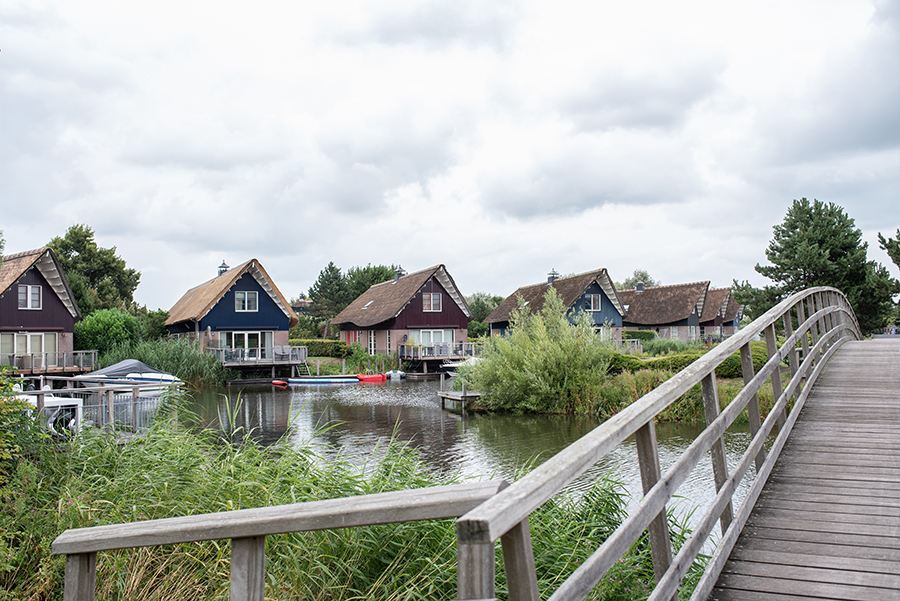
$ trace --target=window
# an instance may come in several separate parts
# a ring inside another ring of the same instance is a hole
[[[585,297],[585,311],[592,312],[597,312],[601,311],[601,294],[586,294]]]
[[[441,293],[423,293],[423,311],[428,312],[441,312]]]
[[[258,312],[257,291],[235,291],[235,312]]]
[[[690,327],[689,325],[689,340],[696,340],[697,338],[697,326],[695,326],[691,325]]]
[[[675,339],[679,337],[678,328],[678,326],[672,326],[671,329],[670,333],[670,337],[671,339]]]
[[[376,355],[376,330],[368,330],[368,355]]]
[[[42,309],[42,288],[38,285],[19,285],[18,290],[18,309],[34,310],[38,310]]]

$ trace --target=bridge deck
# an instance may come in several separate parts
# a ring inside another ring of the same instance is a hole
[[[789,439],[709,599],[718,600],[843,599],[875,600],[900,599],[900,341],[887,339],[846,343],[834,356],[813,389]]]

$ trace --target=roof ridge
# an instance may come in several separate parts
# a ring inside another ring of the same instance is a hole
[[[45,246],[36,249],[15,253],[8,255],[2,257],[4,261],[11,260],[27,256],[39,254],[42,254],[49,248]]]
[[[431,267],[414,271],[416,272],[407,273],[399,278],[400,279],[406,278],[424,273],[430,271],[435,271],[444,264],[438,264]],[[396,280],[390,279],[372,285],[370,288],[384,285],[393,283]]]

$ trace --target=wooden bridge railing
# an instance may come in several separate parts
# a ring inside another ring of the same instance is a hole
[[[53,554],[66,554],[64,601],[93,601],[96,589],[96,552],[101,551],[222,539],[232,539],[230,601],[263,601],[265,580],[265,536],[274,534],[458,517],[486,500],[506,486],[505,480],[489,481],[400,491],[295,504],[67,530],[54,540],[52,547]]]
[[[857,320],[845,296],[837,289],[821,287],[798,293],[784,301],[626,409],[617,414],[513,484],[457,520],[459,554],[459,599],[481,599],[494,597],[495,565],[494,543],[501,539],[510,601],[538,601],[539,597],[527,517],[631,435],[635,436],[644,496],[639,506],[607,540],[548,598],[554,601],[584,599],[619,558],[648,530],[657,584],[649,599],[666,601],[677,598],[678,587],[718,521],[723,535],[691,599],[705,599],[711,590],[817,376],[829,358],[845,340],[861,338]],[[717,495],[678,554],[673,557],[666,517],[666,504],[707,451],[711,453]],[[708,426],[667,471],[662,475],[653,420],[659,413],[699,382]],[[745,387],[720,414],[714,369],[735,352],[740,352]],[[752,439],[733,471],[729,472],[725,457],[724,432],[747,407]],[[731,497],[752,464],[757,474],[740,510],[735,514]],[[770,377],[776,403],[768,417],[761,423],[757,393]],[[765,338],[769,359],[757,374],[754,369],[749,342],[759,334]],[[780,365],[787,358],[791,379],[783,388]],[[777,322],[783,324],[786,340],[779,348],[775,329]],[[777,425],[778,434],[767,455],[764,444]],[[785,408],[792,397],[795,403],[789,417]]]

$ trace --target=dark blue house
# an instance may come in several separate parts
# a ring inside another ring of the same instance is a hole
[[[556,290],[568,310],[569,319],[573,321],[577,314],[583,312],[589,315],[598,329],[608,326],[611,337],[620,342],[622,338],[622,327],[624,311],[620,302],[614,285],[605,268],[594,271],[560,278],[555,271],[551,271],[546,282],[519,288],[504,300],[485,320],[490,327],[492,336],[498,335],[503,336],[508,332],[511,313],[517,308],[521,298],[531,312],[540,311],[543,306],[545,293],[551,288]]]
[[[274,350],[289,346],[289,328],[298,322],[298,317],[260,263],[254,258],[233,269],[223,263],[216,278],[187,291],[171,309],[165,323],[170,335],[185,336],[199,340],[202,348],[223,349],[224,356],[245,359],[272,359]]]

